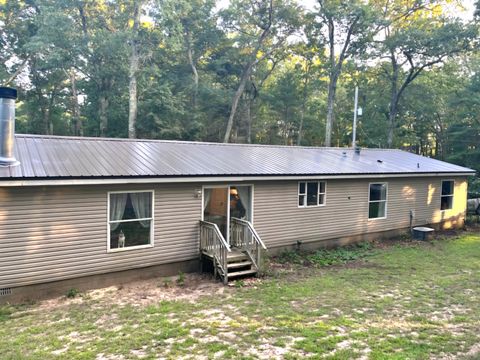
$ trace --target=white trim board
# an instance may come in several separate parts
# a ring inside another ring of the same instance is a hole
[[[201,176],[187,177],[159,177],[137,178],[126,177],[120,178],[80,179],[55,179],[33,180],[0,180],[0,187],[44,186],[81,185],[101,185],[124,184],[141,184],[164,183],[205,183],[226,182],[233,183],[257,181],[277,181],[292,180],[296,181],[307,180],[351,179],[378,179],[424,177],[442,177],[455,176],[462,177],[475,175],[475,173],[465,172],[467,173],[425,173],[381,174],[367,174],[345,175],[300,175],[296,176],[288,175],[273,176],[269,175],[265,176],[213,176],[205,177]]]

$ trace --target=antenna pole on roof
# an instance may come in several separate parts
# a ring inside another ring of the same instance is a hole
[[[357,125],[358,105],[358,86],[356,86],[355,89],[354,108],[353,130],[352,135],[352,148],[354,148],[355,150],[356,144],[356,129]]]

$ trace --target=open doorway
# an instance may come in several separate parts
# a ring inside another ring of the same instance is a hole
[[[248,185],[230,185],[228,186],[219,186],[205,187],[203,194],[203,220],[209,222],[216,224],[227,242],[230,243],[229,238],[230,220],[233,217],[253,222],[253,205],[252,207],[253,191],[252,186]]]

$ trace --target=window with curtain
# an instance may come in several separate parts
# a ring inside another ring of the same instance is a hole
[[[375,219],[386,218],[387,194],[387,183],[371,183],[369,189],[369,219]]]
[[[298,203],[299,207],[321,206],[325,205],[326,195],[326,181],[315,181],[313,182],[299,182],[298,189]]]
[[[453,208],[454,185],[454,180],[444,180],[442,181],[441,192],[441,210],[448,210]]]
[[[143,247],[153,245],[153,191],[138,191],[134,192],[114,192],[109,194],[109,217],[108,221],[109,241],[109,250]]]

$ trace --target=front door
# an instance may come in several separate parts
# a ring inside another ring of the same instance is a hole
[[[227,243],[229,243],[230,218],[234,217],[246,220],[252,222],[253,217],[252,204],[252,186],[238,185],[210,187],[204,188],[203,205],[203,220],[216,224],[219,228]]]

